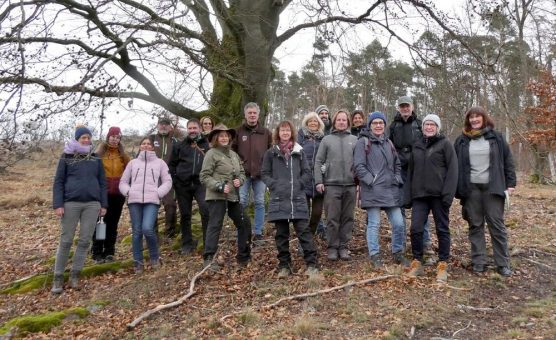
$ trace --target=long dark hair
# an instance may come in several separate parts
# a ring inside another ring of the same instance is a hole
[[[487,111],[482,107],[473,107],[468,110],[465,116],[464,125],[464,130],[467,131],[471,131],[472,129],[469,119],[472,114],[479,115],[483,117],[483,126],[480,128],[482,129],[486,127],[494,128],[494,123],[492,119],[489,115]]]

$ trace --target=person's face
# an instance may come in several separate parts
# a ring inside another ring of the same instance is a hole
[[[423,134],[427,137],[431,137],[436,135],[438,131],[438,127],[437,126],[434,122],[430,121],[425,121],[423,125]]]
[[[258,120],[259,116],[259,113],[256,108],[247,108],[244,113],[246,121],[249,126],[253,126],[257,125]]]
[[[77,141],[78,141],[78,143],[85,146],[86,145],[90,145],[91,143],[91,135],[87,134],[82,134],[84,135],[81,135]]]
[[[157,126],[157,128],[158,132],[162,135],[167,135],[172,130],[172,126],[169,124],[163,123],[159,123]]]
[[[413,106],[414,105],[405,103],[400,105],[399,106],[399,111],[403,119],[406,120],[411,116],[413,110]]]
[[[208,132],[212,131],[213,127],[213,123],[212,120],[208,119],[204,119],[202,123],[202,128],[203,132]]]
[[[329,112],[325,110],[321,110],[323,111],[319,112],[318,116],[320,117],[323,122],[328,122],[329,118]]]
[[[318,131],[319,127],[319,123],[317,119],[316,118],[312,118],[307,121],[307,128],[311,131]]]
[[[353,120],[352,123],[354,127],[358,127],[363,125],[364,123],[364,119],[362,115],[360,114],[356,114],[353,116]]]
[[[280,141],[284,143],[289,141],[291,138],[292,134],[291,130],[289,126],[285,125],[286,126],[280,126],[279,129],[279,135]]]
[[[348,120],[347,113],[342,112],[337,115],[334,125],[334,128],[337,130],[342,131],[346,130],[348,127]]]
[[[145,139],[141,142],[140,146],[140,150],[143,151],[153,151],[154,149],[152,144],[150,140],[151,139]]]
[[[469,122],[471,126],[472,129],[482,129],[483,127],[484,122],[483,120],[483,116],[479,114],[471,114],[469,117]]]
[[[222,131],[218,133],[217,141],[218,139],[218,144],[221,145],[225,146],[229,144],[230,138],[229,134],[225,131]]]
[[[371,126],[371,131],[374,135],[379,136],[383,135],[385,130],[385,122],[381,119],[373,119],[375,120],[371,121],[370,128]]]
[[[120,143],[121,137],[120,135],[110,135],[108,139],[108,144],[111,146],[116,146]]]
[[[188,135],[189,136],[192,138],[194,138],[198,136],[200,132],[200,128],[198,124],[196,123],[191,123],[187,125],[187,129]]]

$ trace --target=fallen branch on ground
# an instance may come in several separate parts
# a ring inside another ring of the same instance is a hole
[[[556,253],[549,252],[541,250],[534,248],[529,248],[527,249],[531,252],[534,252],[550,256],[552,256],[556,257]]]
[[[496,309],[492,307],[477,307],[469,306],[461,304],[458,304],[457,307],[461,309],[465,309],[475,311],[481,311],[488,312],[493,311]]]
[[[191,281],[188,293],[177,300],[166,304],[160,305],[143,313],[126,326],[128,331],[132,330],[142,321],[154,314],[164,310],[176,307],[184,303],[188,299],[195,294],[195,284],[197,279],[204,273],[209,269],[212,264],[212,262],[205,267],[199,272],[195,274]]]
[[[456,331],[452,334],[452,338],[454,338],[459,332],[463,331],[468,328],[470,327],[471,323],[471,321],[469,321],[468,325],[465,327]]]
[[[335,286],[330,288],[307,293],[300,294],[284,297],[278,300],[273,303],[261,306],[254,310],[270,309],[275,307],[286,301],[297,300],[302,300],[307,298],[332,292],[340,290],[354,286],[364,285],[370,283],[387,280],[395,277],[399,277],[399,275],[386,275],[382,276],[373,278],[357,281],[351,281],[345,284],[339,286]],[[240,311],[225,315],[219,320],[222,322],[233,315],[241,313],[243,311]]]
[[[548,269],[553,271],[556,270],[555,268],[549,265],[533,260],[526,258],[523,259],[525,260],[532,263]]]

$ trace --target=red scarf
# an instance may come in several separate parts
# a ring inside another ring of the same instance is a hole
[[[280,141],[279,146],[280,152],[283,154],[286,160],[289,160],[291,153],[293,149],[293,143],[291,140],[285,143],[281,142]]]

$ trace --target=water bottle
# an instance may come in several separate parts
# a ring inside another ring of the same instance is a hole
[[[100,217],[100,218],[96,226],[96,230],[95,235],[96,240],[105,240],[106,238],[106,225],[104,222],[103,217]]]

